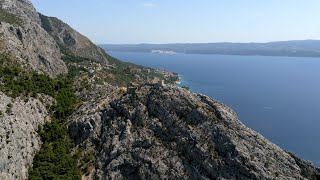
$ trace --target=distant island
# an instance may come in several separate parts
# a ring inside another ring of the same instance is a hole
[[[98,180],[137,179],[240,179],[244,180],[289,179],[320,179],[320,170],[310,162],[301,159],[291,153],[287,152],[246,126],[239,120],[234,111],[225,105],[205,95],[191,92],[185,87],[176,86],[179,81],[178,74],[124,62],[109,55],[87,38],[67,24],[57,18],[44,15],[37,12],[30,0],[1,0],[0,5],[0,26],[1,32],[0,51],[0,180],[66,179],[70,180],[94,179]],[[178,52],[171,49],[151,48],[158,53]]]
[[[149,53],[172,54],[178,53],[191,54],[207,54],[230,55],[247,55],[252,56],[256,55],[265,56],[277,56],[300,57],[320,57],[320,40],[297,40],[293,41],[283,41],[263,43],[225,43],[227,42],[219,43],[192,43],[162,44],[103,44],[99,46],[108,51],[127,52],[142,52]]]
[[[159,50],[152,50],[149,52],[156,54],[176,54],[176,52],[175,51],[171,51]]]

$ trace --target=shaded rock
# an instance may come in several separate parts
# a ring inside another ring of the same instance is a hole
[[[81,57],[90,59],[99,62],[108,63],[107,59],[104,55],[101,49],[94,44],[86,37],[81,34],[69,26],[69,25],[54,17],[48,17],[41,14],[40,15],[42,21],[42,25],[55,39],[60,45],[61,48],[65,48],[65,51],[70,51],[75,55]]]
[[[206,96],[198,94],[193,94],[184,89],[170,86],[146,85],[138,87],[135,93],[124,95],[110,101],[98,119],[96,129],[92,130],[92,134],[99,134],[94,144],[96,165],[95,174],[95,179],[310,179],[314,174],[303,173],[306,168],[299,163],[290,155],[257,133],[243,125],[237,118],[235,113],[228,107]],[[316,168],[315,172],[319,172]]]
[[[41,27],[41,22],[38,14],[32,5],[28,0],[1,0],[0,3],[1,11],[6,11],[4,12],[10,13],[18,18],[20,23],[16,24],[11,24],[7,22],[1,21],[0,28],[0,41],[1,46],[0,53],[8,53],[12,55],[27,65],[26,69],[27,68],[41,72],[45,73],[51,76],[54,76],[67,73],[67,68],[65,64],[61,59],[61,55],[60,50],[54,39]]]
[[[302,170],[301,173],[302,176],[310,180],[319,180],[320,178],[320,169],[315,167],[314,167],[312,163],[301,159],[294,155],[295,154],[289,153],[295,160],[297,164],[301,169]]]
[[[22,179],[26,179],[28,174],[28,168],[32,166],[33,159],[36,153],[40,150],[41,144],[40,138],[37,133],[38,127],[50,121],[50,117],[44,105],[39,100],[31,98],[26,102],[20,99],[14,100],[0,92],[0,129],[0,180]]]

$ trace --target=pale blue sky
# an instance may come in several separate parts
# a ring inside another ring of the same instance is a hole
[[[211,42],[262,42],[282,40],[315,39],[320,39],[320,0],[32,0],[33,3],[40,12],[46,15],[58,17],[69,24],[77,30],[87,36],[96,43],[178,43]]]

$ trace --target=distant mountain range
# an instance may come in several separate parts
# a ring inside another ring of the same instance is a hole
[[[250,55],[273,56],[279,56],[302,57],[320,57],[320,40],[296,40],[294,41],[283,41],[264,43],[225,43],[227,42],[219,43],[184,43],[170,44],[105,44],[99,45],[104,49],[108,51],[129,52],[170,52],[190,54],[209,54],[232,55]]]
[[[55,179],[89,180],[146,179],[239,179],[243,180],[270,179],[320,179],[320,169],[290,153],[285,151],[245,125],[237,118],[236,113],[225,105],[205,95],[193,93],[185,88],[174,86],[178,78],[177,74],[124,62],[110,56],[66,23],[54,17],[49,17],[38,13],[29,0],[0,0],[0,180]],[[167,50],[154,50],[153,53],[175,53]]]

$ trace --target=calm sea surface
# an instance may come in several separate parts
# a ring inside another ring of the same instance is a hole
[[[195,55],[177,54],[171,55],[143,53],[110,52],[111,55],[124,61],[131,62],[137,64],[176,72],[180,74],[182,79],[182,85],[189,86],[193,92],[205,94],[224,103],[236,111],[241,121],[249,127],[255,130],[273,142],[286,150],[294,153],[307,160],[311,160],[318,165],[320,165],[320,58],[314,58],[273,57],[253,56],[237,56],[215,55]]]

